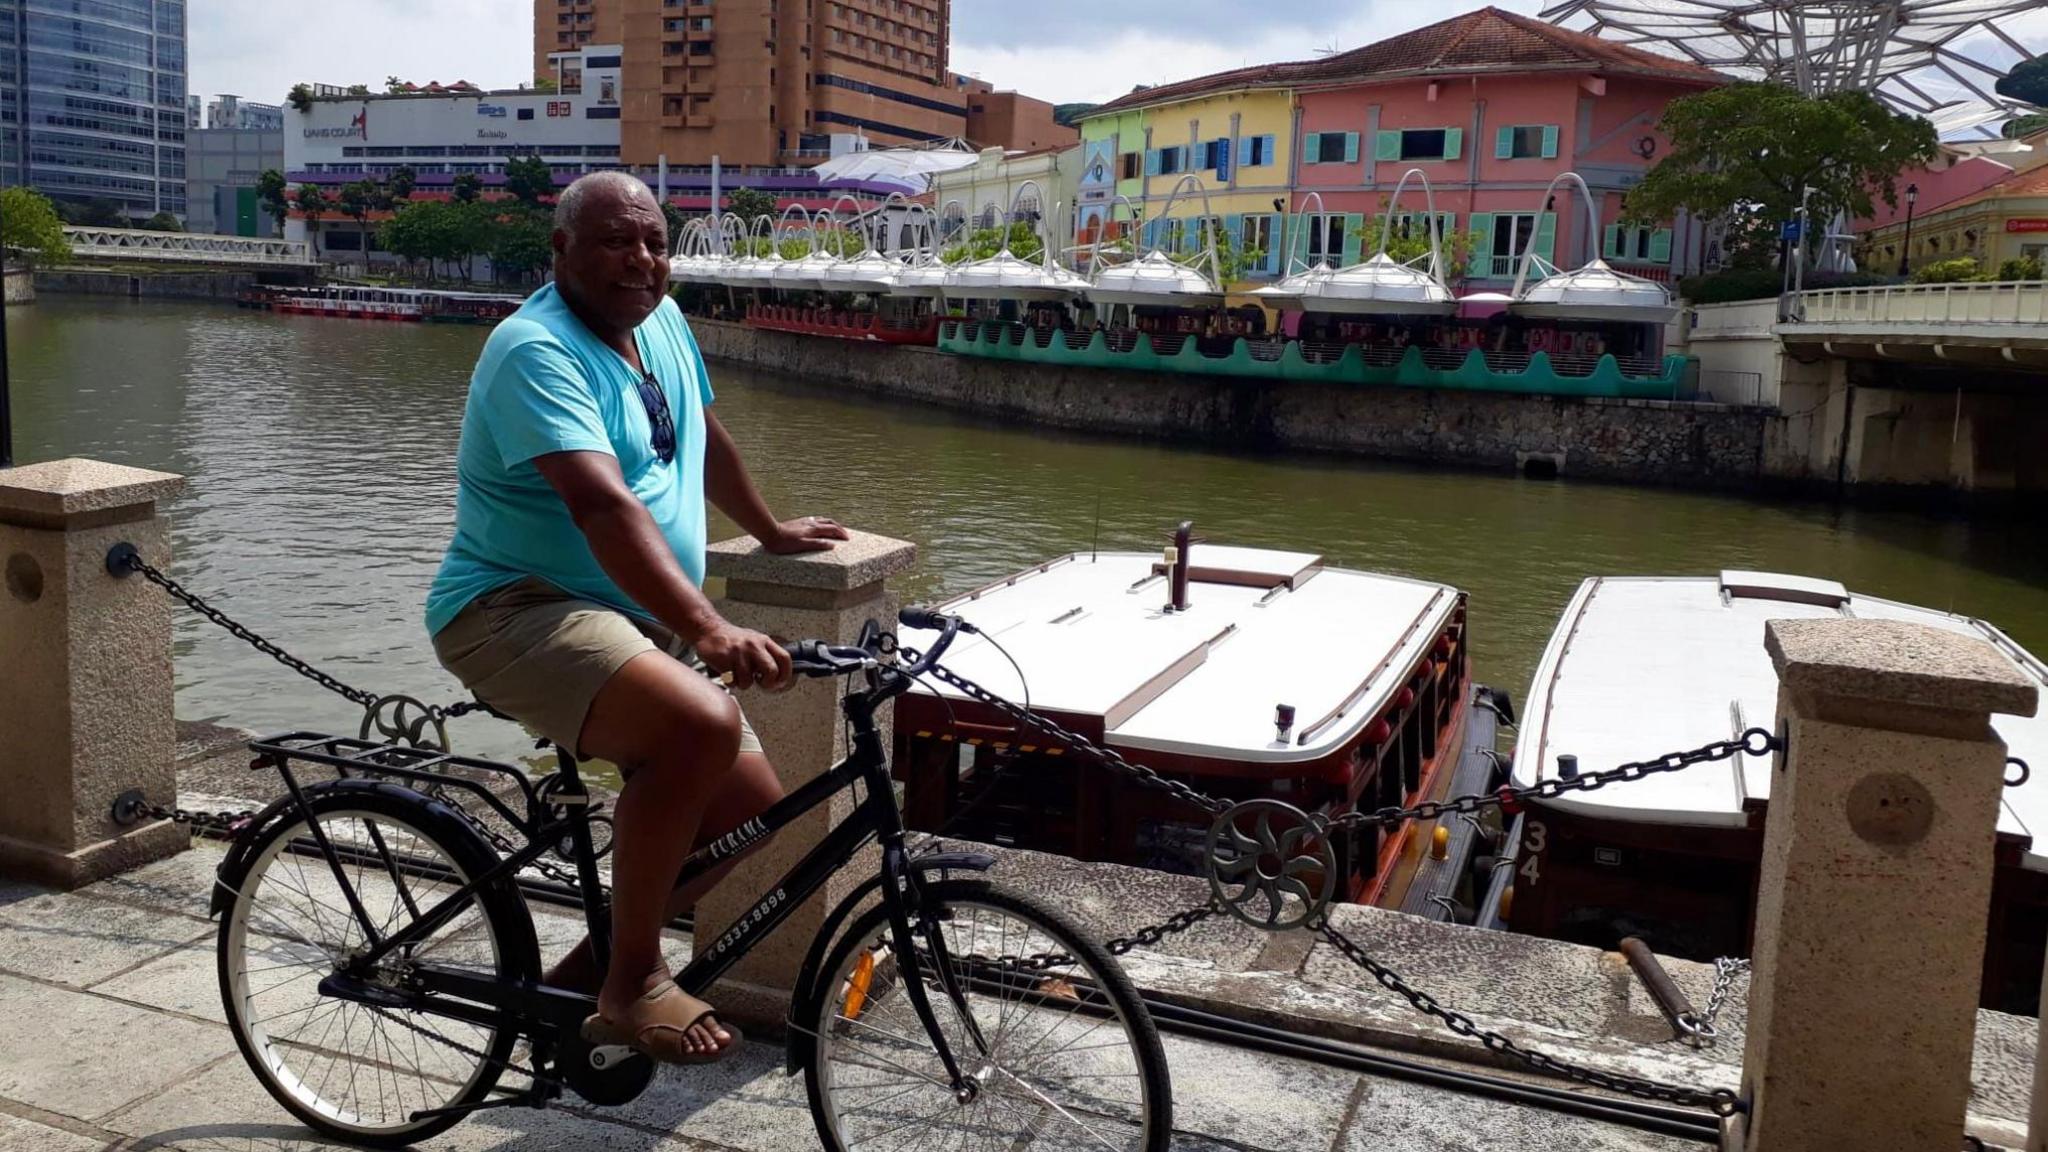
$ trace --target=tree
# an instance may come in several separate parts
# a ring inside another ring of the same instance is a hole
[[[71,255],[71,247],[63,230],[64,224],[55,206],[48,198],[28,187],[0,187],[0,249],[21,250],[41,261],[49,263],[61,262]]]
[[[482,182],[480,177],[473,173],[463,173],[456,176],[453,182],[453,196],[456,201],[463,203],[475,202],[480,198],[482,190]]]
[[[545,93],[556,93],[560,89],[557,81],[551,77],[537,77],[533,83],[533,89],[538,92]]]
[[[1994,89],[1998,94],[2039,107],[2048,108],[2048,53],[2020,62],[1994,84]]]
[[[1398,218],[1387,243],[1387,255],[1398,263],[1406,264],[1423,258],[1429,252],[1429,238],[1424,214],[1411,215],[1405,231]],[[1452,230],[1442,233],[1439,238],[1444,277],[1447,281],[1459,279],[1476,246],[1476,236],[1473,232]],[[1368,219],[1361,243],[1377,248],[1386,215],[1382,213]]]
[[[2048,114],[2036,114],[2018,117],[2006,123],[2001,130],[2001,135],[2008,139],[2020,139],[2048,129]]]
[[[733,189],[726,195],[727,210],[750,223],[759,216],[775,216],[777,201],[772,194],[755,189],[742,187]]]
[[[314,98],[311,86],[305,83],[294,84],[286,98],[286,103],[298,112],[303,113],[309,111]]]
[[[1668,152],[1626,196],[1626,217],[1647,223],[1667,220],[1682,208],[1697,217],[1726,219],[1729,239],[1724,248],[1736,262],[1753,266],[1768,263],[1781,223],[1796,218],[1805,193],[1811,236],[1837,214],[1867,218],[1874,210],[1873,195],[1896,208],[1898,178],[1906,169],[1927,164],[1938,156],[1938,133],[1925,119],[1893,112],[1866,92],[1845,90],[1813,98],[1778,84],[1745,82],[1683,97],[1666,107],[1661,127],[1672,143]]]
[[[498,220],[492,230],[488,254],[495,272],[501,276],[508,274],[523,282],[529,275],[544,271],[552,262],[552,221],[547,213],[537,208],[517,208]]]
[[[367,225],[368,215],[378,207],[378,203],[383,195],[381,188],[375,181],[366,179],[352,182],[342,187],[336,205],[339,212],[357,221],[364,266],[368,267],[370,244]]]
[[[300,186],[295,197],[295,206],[305,220],[315,259],[319,257],[319,239],[318,226],[320,218],[333,208],[333,204],[318,185],[306,183]]]
[[[985,259],[995,256],[1007,245],[1011,254],[1021,260],[1032,261],[1038,259],[1043,250],[1043,245],[1034,228],[1028,222],[1016,221],[1004,227],[978,228],[940,252],[940,261],[949,264]]]
[[[414,169],[409,166],[400,166],[389,176],[385,186],[386,199],[393,204],[409,200],[415,186],[417,177]]]
[[[386,82],[386,94],[401,94],[414,90],[414,86],[394,75],[388,75]]]
[[[132,223],[117,203],[109,198],[95,197],[83,202],[69,201],[58,202],[57,208],[64,222],[75,225],[93,227],[127,227]]]
[[[363,84],[357,84],[348,86],[347,91],[348,96],[361,97],[370,95],[370,91],[368,86]]]
[[[265,169],[258,177],[256,184],[257,197],[281,228],[289,213],[290,203],[287,193],[287,183],[282,172],[276,169]]]
[[[458,264],[464,284],[473,282],[473,262],[475,256],[489,254],[498,228],[499,208],[480,200],[452,205],[455,211],[448,239],[447,258]]]
[[[444,201],[422,201],[401,206],[390,220],[379,227],[378,246],[404,261],[409,266],[422,261],[428,262],[431,274],[431,264],[438,246],[433,231],[439,225],[435,218],[450,206]]]
[[[523,203],[530,206],[538,206],[543,195],[553,195],[554,187],[552,168],[538,156],[528,155],[510,159],[505,168],[506,190]]]
[[[138,227],[144,230],[164,232],[182,232],[186,230],[183,222],[173,214],[167,211],[160,211],[140,223]]]

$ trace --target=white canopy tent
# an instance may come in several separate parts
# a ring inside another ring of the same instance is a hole
[[[899,148],[852,152],[823,162],[814,169],[821,184],[854,180],[876,181],[896,184],[917,193],[927,191],[932,175],[956,170],[975,164],[980,153],[954,138],[927,148]]]

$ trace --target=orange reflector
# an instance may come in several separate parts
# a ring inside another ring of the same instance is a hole
[[[857,1020],[864,1007],[875,969],[874,952],[870,950],[862,954],[855,970],[848,981],[848,987],[843,1004],[842,1015],[849,1020]]]
[[[1449,828],[1439,824],[1433,831],[1431,853],[1432,858],[1439,861],[1448,860]]]
[[[919,730],[916,734],[916,738],[929,738],[933,734],[928,730]]]
[[[1514,889],[1511,885],[1503,888],[1499,903],[1499,916],[1504,921],[1511,920]]]
[[[1019,745],[1019,751],[1025,753],[1032,753],[1037,751],[1037,747],[1034,745],[1027,745]]]

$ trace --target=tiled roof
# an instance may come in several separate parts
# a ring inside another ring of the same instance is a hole
[[[1309,61],[1284,62],[1248,67],[1135,91],[1100,107],[1095,114],[1187,99],[1211,93],[1252,88],[1316,86],[1436,74],[1568,70],[1631,74],[1710,84],[1726,82],[1729,78],[1700,65],[1619,44],[1490,6],[1353,50]]]
[[[2041,166],[2028,171],[2020,172],[1952,202],[1921,209],[1922,214],[1970,205],[1997,198],[2031,196],[2048,196],[2048,166]]]

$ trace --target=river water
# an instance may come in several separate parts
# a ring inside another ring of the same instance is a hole
[[[717,411],[740,443],[769,502],[782,515],[817,513],[919,543],[921,561],[902,586],[914,598],[964,590],[1059,553],[1089,547],[1155,549],[1184,517],[1210,540],[1321,552],[1336,564],[1448,582],[1470,592],[1476,678],[1523,695],[1542,648],[1573,588],[1588,574],[1702,574],[1733,567],[1834,578],[1862,592],[1985,617],[2037,652],[2048,653],[2048,542],[2011,524],[1958,522],[1913,514],[1328,460],[1233,456],[988,423],[836,393],[830,386],[716,364]],[[354,685],[445,702],[459,687],[435,662],[419,618],[453,518],[454,454],[468,375],[486,330],[283,316],[207,305],[48,299],[7,313],[19,462],[75,455],[183,473],[190,485],[172,505],[175,577],[282,646]],[[179,716],[263,729],[354,730],[356,710],[181,608],[175,634]],[[457,747],[473,754],[516,758],[531,750],[516,729],[485,717],[456,721]]]

